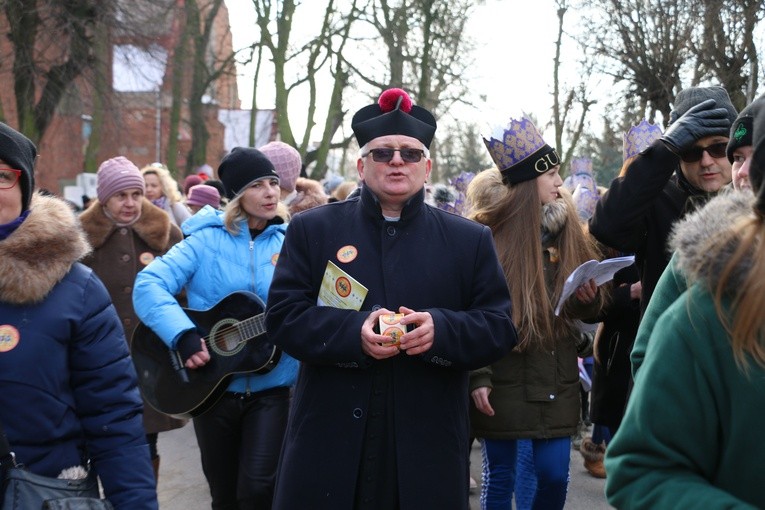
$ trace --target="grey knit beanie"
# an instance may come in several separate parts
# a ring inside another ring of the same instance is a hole
[[[673,104],[674,108],[670,113],[670,125],[691,108],[709,99],[714,99],[716,103],[714,108],[725,108],[728,112],[728,116],[731,126],[739,115],[736,109],[733,105],[727,92],[723,87],[717,86],[711,87],[692,87],[681,90],[676,96]],[[719,135],[724,136],[729,135],[729,127],[721,131]]]

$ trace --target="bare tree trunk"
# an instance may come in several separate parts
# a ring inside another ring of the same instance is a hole
[[[263,45],[257,44],[258,53],[253,82],[252,97],[252,106],[250,118],[250,122],[249,147],[255,147],[256,140],[257,118],[257,90],[262,60],[262,53]]]
[[[560,60],[563,31],[564,18],[567,8],[565,1],[557,1],[558,7],[557,13],[558,19],[558,31],[555,46],[555,51],[553,71],[553,123],[555,131],[555,146],[559,154],[562,153],[562,141],[565,122],[566,112],[561,113],[560,104],[560,83],[559,74],[561,65]]]
[[[165,159],[167,167],[177,176],[179,150],[177,146],[184,101],[184,84],[186,80],[186,68],[188,64],[188,49],[190,30],[188,19],[183,11],[184,16],[178,16],[182,20],[178,43],[174,49],[172,65],[171,101],[168,124],[168,139]]]
[[[192,138],[192,143],[186,163],[186,174],[196,167],[206,163],[207,155],[207,146],[210,136],[207,126],[209,105],[205,103],[205,96],[216,80],[226,73],[230,73],[235,63],[236,52],[222,56],[216,61],[208,63],[208,51],[215,22],[224,0],[210,0],[204,4],[200,4],[195,0],[185,0],[185,4],[190,41],[193,49],[192,58],[192,71],[191,90],[189,96],[189,119]]]
[[[91,94],[93,105],[91,119],[91,130],[85,150],[84,161],[84,171],[95,173],[99,167],[98,155],[104,131],[104,123],[106,112],[110,106],[105,102],[108,95],[107,91],[111,85],[107,79],[109,75],[108,68],[110,44],[108,31],[106,25],[98,25],[95,30],[94,41],[94,49],[96,56],[96,62],[94,66],[93,81],[94,93]]]

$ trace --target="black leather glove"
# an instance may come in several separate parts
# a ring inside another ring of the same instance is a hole
[[[191,357],[198,352],[202,351],[202,342],[203,340],[196,330],[188,330],[180,337],[176,345],[176,347],[180,355],[183,362],[184,363]]]
[[[677,153],[692,146],[700,139],[710,136],[729,136],[731,124],[728,115],[728,111],[724,108],[715,108],[716,103],[715,99],[708,99],[688,110],[667,128],[661,139],[673,152]]]
[[[593,356],[594,332],[579,332],[579,338],[576,342],[575,346],[578,357],[585,358],[583,357]]]

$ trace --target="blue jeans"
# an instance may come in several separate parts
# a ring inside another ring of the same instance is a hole
[[[568,485],[571,441],[570,437],[549,439],[535,439],[531,441],[537,485],[535,496],[531,508],[535,510],[563,510],[566,498]],[[510,510],[516,476],[516,464],[518,448],[518,440],[503,440],[481,439],[482,453],[482,488],[480,500],[482,510]]]

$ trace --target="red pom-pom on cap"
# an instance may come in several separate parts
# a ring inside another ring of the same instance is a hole
[[[380,96],[378,100],[378,105],[383,113],[387,113],[396,109],[396,105],[401,97],[400,111],[401,110],[406,113],[410,113],[412,106],[412,101],[409,95],[403,89],[397,88],[392,88],[384,91]]]

